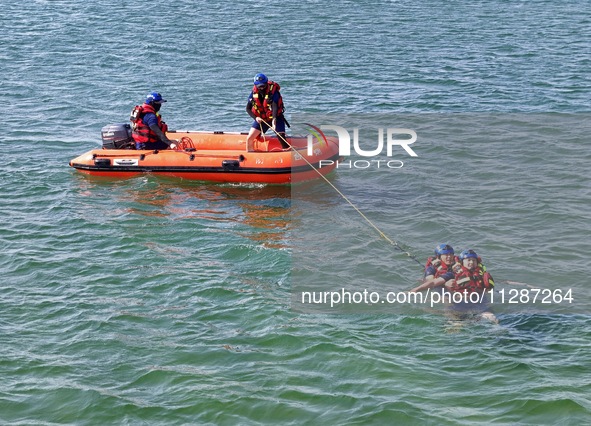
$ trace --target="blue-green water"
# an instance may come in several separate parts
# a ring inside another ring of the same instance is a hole
[[[199,3],[179,1],[167,3],[43,1],[3,2],[0,84],[4,109],[0,141],[1,251],[0,336],[0,424],[587,424],[591,422],[591,324],[586,270],[591,217],[589,121],[591,47],[588,38],[591,16],[587,2],[377,2]],[[440,241],[478,248],[502,290],[511,280],[551,289],[573,289],[577,309],[498,308],[499,325],[476,321],[453,323],[439,311],[390,309],[343,314],[305,313],[291,309],[292,266],[310,271],[310,281],[327,273],[323,262],[343,256],[327,276],[345,281],[360,274],[364,285],[386,286],[397,291],[410,288],[420,276],[420,268],[379,236],[326,184],[290,188],[204,184],[149,176],[122,181],[90,179],[67,167],[69,159],[100,144],[101,126],[126,120],[131,108],[151,90],[159,90],[169,101],[161,112],[172,128],[245,131],[250,122],[244,110],[252,76],[262,71],[281,84],[289,118],[304,114],[407,114],[418,133],[417,158],[402,157],[406,166],[396,171],[337,170],[331,180],[388,235],[422,261]],[[302,265],[297,250],[310,239],[309,257],[323,260]],[[532,126],[543,114],[550,113],[547,125]],[[475,192],[463,191],[466,181]],[[448,130],[458,120],[457,133]]]

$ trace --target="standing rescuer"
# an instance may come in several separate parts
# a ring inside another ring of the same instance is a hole
[[[290,148],[285,139],[285,132],[286,122],[284,116],[284,107],[279,84],[270,80],[263,73],[257,73],[254,78],[254,85],[247,102],[246,111],[254,120],[247,139],[247,149],[251,149],[254,141],[261,133],[266,133],[270,125],[276,132],[283,148]]]
[[[166,100],[162,98],[161,93],[153,92],[148,94],[143,105],[139,105],[134,107],[131,113],[130,120],[132,124],[132,136],[138,150],[163,150],[169,148],[173,149],[176,148],[176,141],[170,140],[165,134],[168,129],[167,125],[161,118],[159,111],[162,105]]]

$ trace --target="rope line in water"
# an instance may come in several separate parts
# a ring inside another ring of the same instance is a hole
[[[405,250],[395,241],[391,239],[370,220],[360,209],[351,202],[347,196],[346,196],[333,184],[316,168],[311,163],[305,156],[301,155],[305,162],[327,183],[361,216],[372,228],[376,230],[381,237],[396,248],[398,250],[417,263],[422,269],[423,265],[414,255]],[[297,150],[267,122],[261,118],[261,121],[271,129],[277,136],[281,140],[287,144],[291,150],[297,153]],[[264,140],[264,133],[261,131],[263,138]]]
[[[395,247],[395,248],[418,264],[422,269],[423,265],[417,258],[408,251],[404,250],[398,243],[390,238],[380,229],[356,206],[351,202],[347,196],[346,196],[316,168],[311,163],[308,159],[301,155],[305,162],[330,186],[377,232],[382,238]],[[291,150],[297,153],[297,150],[282,136],[267,122],[263,119],[261,119],[263,123],[267,125],[277,136],[281,140],[287,144]],[[507,280],[499,281],[508,285],[514,285],[523,286],[531,288],[541,288],[538,286],[534,286],[530,284]],[[263,140],[265,140],[265,136],[263,132],[260,133],[263,135]]]

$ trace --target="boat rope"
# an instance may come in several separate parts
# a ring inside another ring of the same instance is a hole
[[[176,150],[183,150],[181,151],[192,149],[192,150],[196,150],[195,146],[191,138],[187,136],[183,137],[178,141]]]
[[[417,258],[408,251],[403,248],[395,241],[390,238],[381,230],[356,206],[333,184],[318,169],[312,165],[308,159],[301,155],[305,162],[330,186],[367,222],[370,226],[376,230],[381,237],[419,265],[422,269],[424,266]],[[526,283],[508,280],[501,280],[500,283],[517,286],[522,286],[534,289],[543,289],[543,288]],[[263,119],[261,119],[263,123],[267,125],[277,136],[281,140],[287,144],[291,150],[297,153],[297,149],[293,146],[267,122]],[[265,140],[265,136],[263,132],[260,133],[263,135],[263,140]]]
[[[423,264],[413,255],[399,245],[400,244],[390,238],[381,230],[346,196],[307,159],[302,154],[301,156],[305,162],[327,183],[368,223],[372,228],[376,230],[381,237],[396,248],[398,250],[417,263],[422,269]],[[299,152],[292,145],[267,122],[263,119],[260,120],[273,131],[281,141],[288,145],[290,149],[297,153]],[[264,135],[264,131],[260,133]]]

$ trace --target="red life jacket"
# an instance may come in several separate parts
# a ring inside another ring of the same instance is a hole
[[[270,80],[268,80],[266,92],[263,94],[259,91],[257,86],[255,84],[252,90],[252,106],[251,111],[257,116],[270,123],[273,118],[272,107],[273,98],[274,94],[280,90],[279,84]],[[279,97],[277,115],[280,115],[285,111],[281,94],[279,93]]]
[[[494,282],[490,273],[486,272],[486,269],[480,262],[475,269],[470,270],[460,264],[454,265],[454,271],[455,279],[453,284],[450,289],[451,291],[456,292],[469,293],[476,292],[480,293],[494,287]]]
[[[139,106],[137,105],[133,108],[130,116],[130,120],[132,123],[132,134],[133,140],[137,143],[154,143],[158,141],[158,137],[143,121],[143,117],[148,113],[152,113],[156,115],[158,122],[158,126],[164,134],[168,129],[167,124],[161,120],[160,114],[156,112],[152,105],[144,104]]]
[[[428,267],[432,266],[435,268],[436,272],[434,276],[436,278],[437,278],[443,275],[448,272],[448,271],[453,265],[453,264],[448,266],[448,265],[442,262],[441,259],[434,257],[430,257],[429,259],[428,257],[425,267],[425,272]],[[459,258],[455,257],[455,262],[457,262]]]

